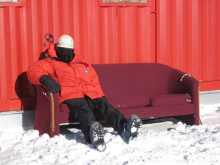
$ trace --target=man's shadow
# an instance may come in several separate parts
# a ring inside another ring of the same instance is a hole
[[[21,108],[21,110],[30,109],[34,108],[34,102],[35,104],[34,97],[34,93],[35,93],[34,89],[32,85],[29,81],[27,77],[27,73],[26,71],[22,73],[17,77],[15,84],[15,88],[14,89],[16,93],[16,94],[21,102],[20,110]]]
[[[35,111],[33,111],[35,108],[35,104],[36,100],[34,94],[34,89],[30,82],[28,81],[27,76],[27,72],[25,71],[18,76],[15,83],[14,89],[19,101],[17,104],[16,110],[21,110],[22,118],[22,126],[24,130],[24,131],[28,130],[32,128],[35,116]]]
[[[27,71],[26,71],[22,73],[17,77],[15,84],[14,91],[15,89],[16,94],[21,102],[21,106],[20,109],[22,110],[26,110],[35,108],[36,98],[36,94],[34,85],[31,84],[27,77]],[[45,56],[46,50],[45,52],[41,52],[39,56],[39,60],[40,60],[46,57]]]
[[[30,127],[30,125],[34,125],[33,124],[35,116],[35,112],[32,111],[35,110],[36,106],[36,95],[35,86],[31,84],[27,77],[27,70],[19,75],[18,76],[15,82],[14,90],[20,102],[19,105],[19,110],[23,110],[24,111],[22,114],[22,126],[24,129]],[[46,57],[45,56],[46,50],[45,52],[41,52],[38,59],[40,60]],[[33,115],[34,113],[34,117]]]
[[[46,51],[40,53],[38,60],[41,60],[45,58],[47,53],[47,49]]]

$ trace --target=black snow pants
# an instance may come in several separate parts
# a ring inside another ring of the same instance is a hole
[[[127,121],[123,114],[118,110],[116,109],[111,105],[109,103],[107,99],[103,97],[103,98],[90,99],[89,97],[85,96],[85,98],[78,98],[67,100],[64,103],[68,105],[69,108],[74,115],[78,120],[80,123],[82,131],[87,142],[90,143],[90,138],[89,133],[91,124],[95,121],[95,117],[92,110],[97,109],[102,114],[106,122],[109,126],[113,127],[115,131],[119,133],[123,124],[125,124]]]

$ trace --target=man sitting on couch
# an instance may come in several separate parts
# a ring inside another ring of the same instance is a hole
[[[59,93],[59,102],[67,104],[69,108],[80,122],[82,131],[87,142],[92,144],[96,147],[98,151],[104,151],[106,147],[104,139],[104,130],[102,125],[95,121],[95,118],[93,112],[94,108],[98,109],[103,116],[107,124],[114,128],[114,131],[118,132],[124,141],[124,142],[129,143],[129,140],[137,136],[138,130],[141,126],[142,122],[136,115],[132,115],[128,121],[126,119],[122,113],[109,104],[103,92],[99,83],[98,76],[95,71],[89,63],[77,55],[74,51],[74,42],[72,38],[68,35],[62,35],[59,39],[57,44],[55,45],[51,43],[47,52],[50,57],[36,62],[30,66],[27,73],[29,81],[34,84],[38,85],[42,84],[52,93]]]

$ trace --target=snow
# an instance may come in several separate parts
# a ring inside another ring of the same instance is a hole
[[[103,152],[99,152],[94,149],[92,145],[87,145],[80,130],[76,128],[70,129],[71,133],[64,134],[51,138],[46,134],[39,136],[39,132],[36,130],[22,131],[16,130],[0,131],[0,165],[49,165],[53,164],[60,165],[70,165],[74,164],[85,165],[89,164],[94,165],[138,165],[144,164],[142,165],[178,164],[182,165],[189,164],[212,165],[220,165],[220,104],[216,104],[214,105],[200,105],[200,114],[203,125],[197,126],[189,126],[178,121],[173,120],[172,118],[157,120],[153,122],[144,122],[143,128],[140,130],[138,138],[130,142],[130,144],[125,144],[119,136],[114,132],[112,128],[105,128],[106,133],[105,138],[107,149]]]

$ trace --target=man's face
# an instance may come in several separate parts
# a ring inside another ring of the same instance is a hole
[[[56,50],[58,58],[60,58],[63,62],[68,63],[73,60],[74,56],[75,56],[74,51],[74,49],[67,48],[57,47]]]

